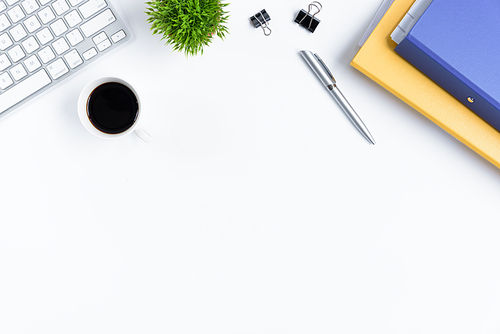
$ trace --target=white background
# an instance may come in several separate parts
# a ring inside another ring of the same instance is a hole
[[[216,39],[202,56],[187,59],[150,34],[143,1],[115,0],[135,36],[132,41],[0,121],[0,333],[397,333],[500,333],[500,220],[497,213],[500,196],[499,170],[349,65],[356,51],[355,46],[381,2],[377,0],[322,1],[321,23],[313,35],[293,22],[298,10],[307,8],[307,0],[234,1],[230,5],[229,35],[225,41]],[[148,145],[133,135],[114,141],[100,139],[87,132],[79,121],[75,107],[80,90],[89,82],[102,76],[117,76],[131,82],[139,92],[144,106],[142,124],[155,139]],[[304,48],[318,53],[333,71],[340,88],[378,141],[372,147],[356,130],[297,53]],[[264,8],[270,13],[272,34],[268,37],[250,24],[249,17]]]

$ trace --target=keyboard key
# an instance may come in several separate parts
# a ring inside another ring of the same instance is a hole
[[[7,12],[10,18],[13,23],[16,23],[25,17],[25,15],[20,6],[18,5],[16,6]]]
[[[47,7],[45,8],[39,12],[38,11],[38,15],[44,25],[50,22],[54,19],[55,19],[55,16],[53,12],[50,8],[51,7]]]
[[[16,45],[8,51],[8,53],[11,59],[14,63],[18,62],[20,60],[25,57],[25,54],[21,47],[18,45]]]
[[[83,56],[85,60],[88,60],[92,58],[97,55],[97,50],[94,48],[92,48],[88,50],[83,53]]]
[[[4,2],[2,1],[0,1],[0,12],[4,11],[7,7],[6,6]]]
[[[113,14],[109,8],[103,12],[80,26],[81,29],[86,37],[90,37],[95,33],[101,30],[116,20],[115,16]]]
[[[62,59],[57,59],[57,60],[48,66],[47,69],[52,78],[55,80],[59,78],[68,72],[69,70],[66,65]]]
[[[2,73],[4,74],[0,75],[0,89],[5,89],[12,85],[14,83],[12,79],[8,74],[9,73]],[[3,95],[4,94],[0,95],[0,110],[3,108],[2,103],[1,105]]]
[[[37,16],[32,16],[23,22],[28,32],[32,33],[39,29],[41,26],[40,22],[39,21],[36,17]]]
[[[66,60],[66,61],[72,69],[75,68],[83,63],[83,61],[80,56],[76,50],[72,50],[72,51],[65,55],[64,57]]]
[[[31,14],[40,8],[35,0],[26,0],[22,2],[22,5],[25,11],[28,15]]]
[[[0,95],[0,114],[41,89],[51,83],[51,80],[44,69],[40,70],[40,71],[29,77],[12,88],[5,92]],[[0,88],[4,89],[8,87],[2,87],[2,75],[0,78]],[[8,76],[7,72],[3,74]],[[12,85],[12,79],[11,82]]]
[[[112,41],[115,43],[119,42],[121,40],[126,37],[125,31],[121,30],[120,31],[116,33],[111,36]]]
[[[69,7],[65,0],[58,0],[52,4],[52,6],[58,15],[62,15],[63,14],[70,9],[69,8]]]
[[[54,33],[56,37],[59,36],[68,30],[67,26],[66,25],[62,19],[58,19],[58,20],[51,24],[50,27],[51,29]]]
[[[107,39],[107,34],[106,36],[105,32],[101,32],[92,39],[93,41],[96,45]]]
[[[11,39],[7,33],[3,33],[5,34],[0,35],[0,49],[1,51],[5,50],[9,47],[13,45],[13,43]]]
[[[22,42],[22,45],[28,54],[32,53],[38,49],[40,47],[38,43],[34,37],[32,36]]]
[[[61,38],[59,39],[53,43],[52,44],[53,47],[57,54],[60,55],[69,50],[69,46],[64,38]]]
[[[13,28],[9,31],[13,39],[17,42],[27,36],[27,33],[20,23],[18,25]]]
[[[27,73],[22,64],[18,64],[10,70],[11,75],[13,76],[14,80],[18,81],[25,77],[27,74]]]
[[[70,4],[73,6],[75,6],[83,2],[85,0],[69,0]]]
[[[66,37],[71,45],[71,46],[75,46],[84,40],[84,39],[79,30],[77,29],[72,30],[74,31],[69,32],[66,36]]]
[[[84,4],[79,7],[79,9],[81,13],[85,19],[89,18],[91,16],[107,6],[107,3],[103,0],[89,0]]]
[[[9,67],[12,64],[6,55],[7,54],[1,54],[0,57],[0,71],[2,71]]]
[[[3,15],[0,15],[0,32],[4,31],[6,29],[12,25],[5,14],[1,14]]]
[[[33,72],[37,69],[41,67],[41,64],[36,55],[32,55],[31,57],[27,58],[24,62],[25,65],[29,72]]]
[[[54,38],[48,28],[45,28],[43,29],[37,33],[36,32],[36,36],[42,45],[44,45],[51,41]]]
[[[68,14],[64,16],[64,18],[69,26],[71,28],[82,22],[82,19],[76,10],[73,10]]]
[[[37,53],[43,63],[45,64],[54,59],[55,57],[55,55],[51,48],[48,46],[46,47]]]
[[[98,50],[102,52],[103,51],[111,46],[111,43],[109,39],[107,39],[97,45]]]

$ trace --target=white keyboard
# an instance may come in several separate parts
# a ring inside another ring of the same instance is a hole
[[[0,118],[28,100],[48,89],[130,38],[129,32],[108,0],[0,0]]]

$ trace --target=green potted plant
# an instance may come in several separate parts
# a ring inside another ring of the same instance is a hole
[[[220,2],[222,0],[154,0],[145,3],[149,6],[146,11],[153,34],[158,34],[162,35],[162,40],[166,40],[166,45],[173,45],[173,50],[184,52],[186,56],[193,56],[199,53],[203,55],[203,47],[208,46],[215,34],[223,40],[228,32],[226,25],[229,16],[225,9],[228,4]]]

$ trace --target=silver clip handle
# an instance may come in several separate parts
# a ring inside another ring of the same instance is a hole
[[[272,31],[269,27],[268,22],[265,18],[263,14],[261,15],[264,22],[261,22],[257,15],[255,15],[255,18],[259,23],[263,31],[265,36],[269,36],[272,32]]]

